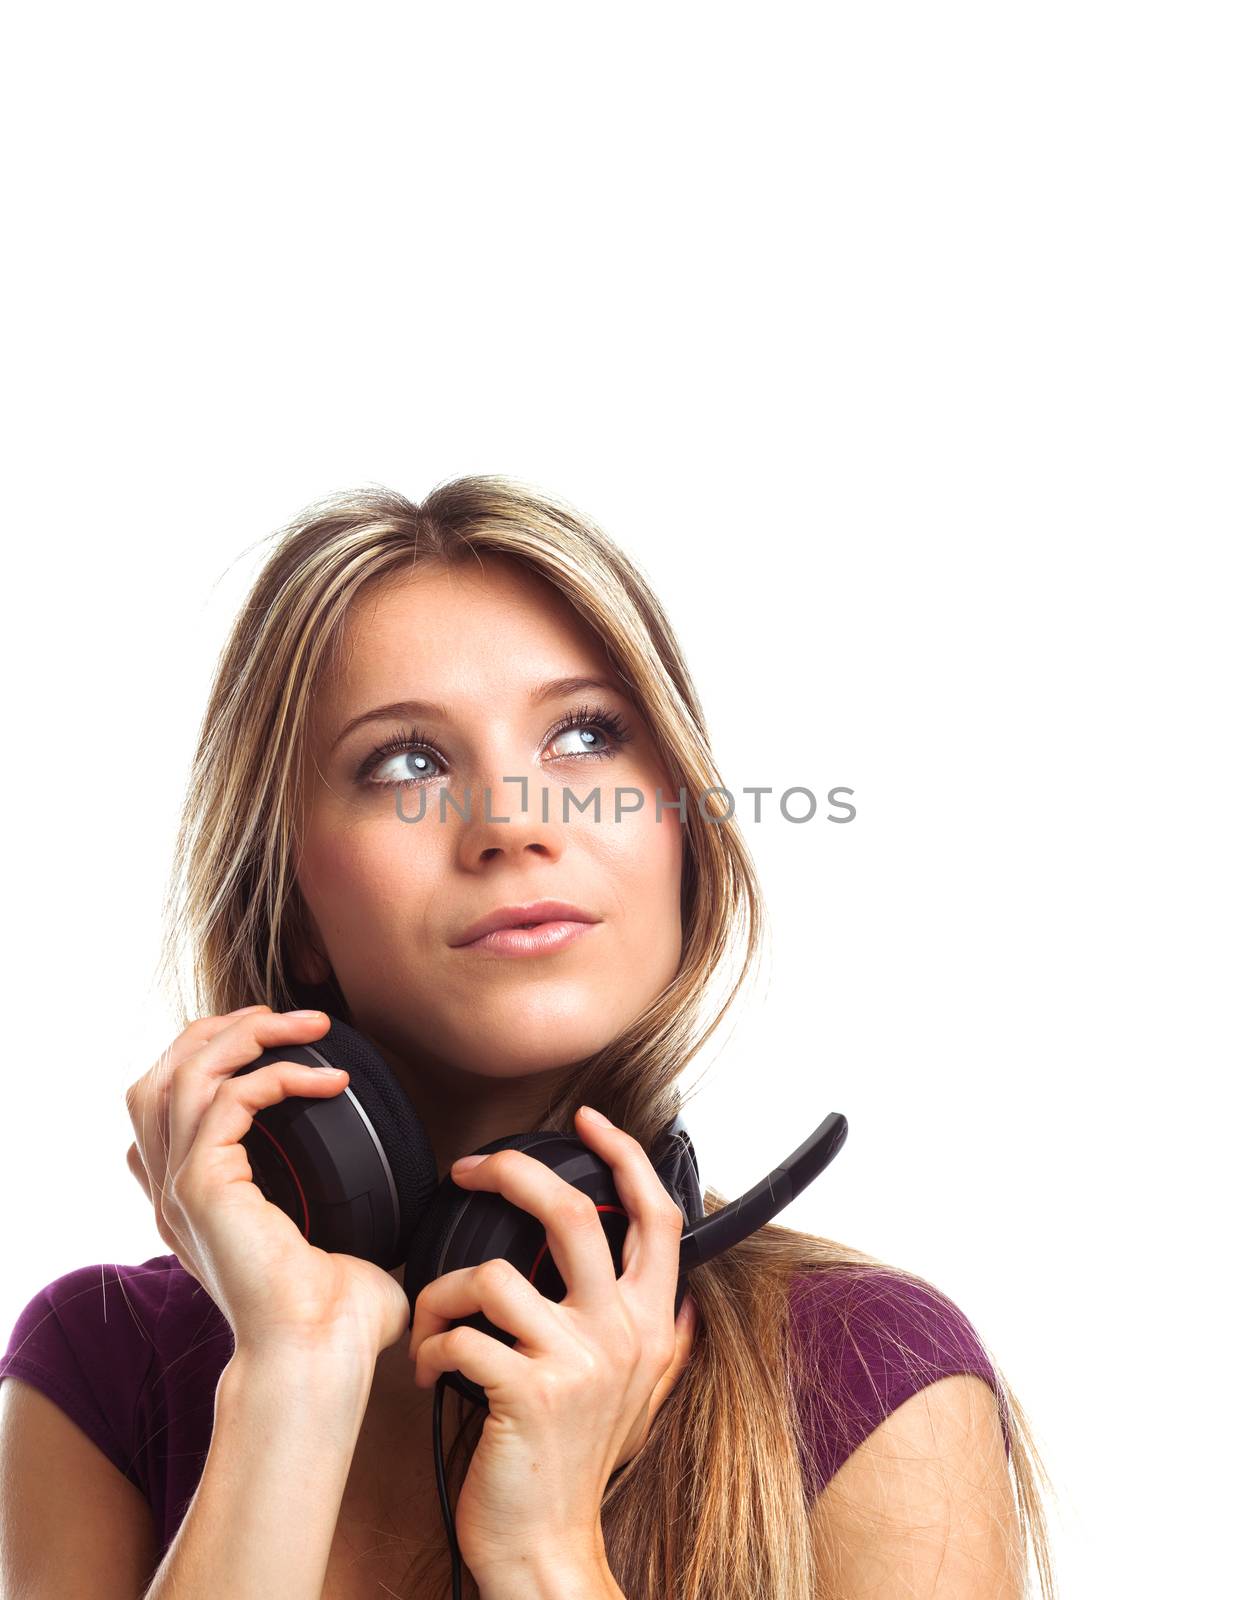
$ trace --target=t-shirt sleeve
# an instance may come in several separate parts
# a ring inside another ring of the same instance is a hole
[[[869,1434],[907,1399],[938,1379],[959,1374],[977,1375],[995,1391],[1007,1453],[1011,1436],[997,1372],[976,1331],[959,1307],[932,1286],[883,1269],[855,1266],[796,1276],[790,1288],[791,1346],[798,1359],[793,1376],[806,1492],[813,1499]]]
[[[56,1403],[135,1486],[147,1494],[142,1457],[135,1440],[138,1399],[152,1362],[151,1306],[145,1302],[151,1291],[135,1268],[100,1263],[77,1268],[38,1290],[19,1314],[0,1365],[0,1380],[13,1375],[33,1385]],[[160,1278],[157,1293],[164,1293],[164,1280]]]

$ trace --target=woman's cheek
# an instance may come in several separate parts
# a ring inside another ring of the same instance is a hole
[[[632,884],[628,917],[642,943],[654,991],[674,977],[681,954],[682,937],[681,914],[681,884],[684,841],[684,828],[677,811],[666,806],[658,823],[655,817],[655,794],[648,808],[637,813],[629,825],[634,831],[628,845],[632,868]]]

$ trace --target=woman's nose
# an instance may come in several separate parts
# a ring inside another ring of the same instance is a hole
[[[518,857],[529,851],[556,859],[563,847],[566,824],[561,820],[559,795],[543,784],[507,785],[501,796],[488,784],[470,796],[470,808],[460,821],[459,852],[468,864],[504,853]]]

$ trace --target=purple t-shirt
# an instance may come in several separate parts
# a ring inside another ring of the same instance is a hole
[[[164,1556],[201,1478],[213,1427],[216,1386],[234,1347],[231,1325],[199,1284],[170,1253],[135,1265],[97,1264],[76,1268],[38,1291],[19,1315],[0,1366],[0,1376],[17,1375],[49,1396],[144,1495],[152,1509]],[[856,1266],[847,1272],[798,1276],[791,1286],[792,1338],[805,1342],[818,1369],[828,1374],[838,1404],[831,1411],[800,1395],[800,1456],[808,1498],[819,1492],[861,1441],[904,1400],[938,1378],[962,1372],[979,1375],[998,1393],[994,1369],[966,1317],[944,1296]]]

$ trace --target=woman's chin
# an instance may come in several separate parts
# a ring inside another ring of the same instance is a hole
[[[494,1042],[482,1040],[464,1053],[463,1064],[476,1073],[499,1080],[513,1079],[564,1070],[580,1062],[600,1048],[604,1041],[595,1038],[581,1048],[568,1048],[564,1039],[555,1044],[551,1041],[543,1048],[528,1041],[518,1044],[512,1039]]]
[[[558,1071],[585,1060],[607,1046],[628,1019],[611,1010],[602,996],[594,993],[577,997],[574,1004],[567,1004],[568,996],[533,998],[529,1004],[505,1004],[492,1008],[477,1004],[456,1010],[446,1006],[442,995],[434,1006],[412,999],[401,1020],[374,1030],[387,1043],[387,1053],[435,1077],[461,1072],[505,1080]],[[420,1017],[419,1026],[411,1032],[409,1017]],[[366,1021],[359,1020],[361,1031],[368,1033]]]

